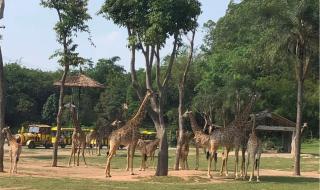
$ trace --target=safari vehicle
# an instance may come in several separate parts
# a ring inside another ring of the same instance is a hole
[[[51,126],[42,124],[29,124],[31,125],[24,126],[19,130],[19,134],[16,136],[19,136],[21,140],[22,145],[25,145],[29,147],[27,148],[34,148],[38,146],[44,146],[45,148],[49,148],[52,146],[51,139]]]
[[[73,128],[61,128],[61,134],[60,139],[58,144],[62,147],[60,148],[65,148],[66,145],[70,145],[72,144],[72,140]],[[51,133],[52,139],[51,137],[51,142],[53,145],[56,141],[56,137],[57,127],[52,127],[51,129]],[[86,134],[90,132],[90,129],[84,128],[82,128],[82,132],[83,130]]]
[[[158,134],[154,131],[147,130],[143,129],[140,130],[140,135],[141,139],[148,140],[152,140],[156,139],[156,134]]]

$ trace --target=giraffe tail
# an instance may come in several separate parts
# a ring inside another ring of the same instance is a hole
[[[208,160],[210,156],[210,154],[208,150],[206,153],[206,159]]]
[[[144,154],[144,161],[147,161],[147,154]]]

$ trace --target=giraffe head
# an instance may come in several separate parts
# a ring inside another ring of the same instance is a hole
[[[1,130],[2,135],[3,134],[6,134],[7,132],[10,128],[9,126],[5,127]]]
[[[186,111],[182,116],[185,118],[187,118],[189,115],[190,114],[193,112],[190,110],[186,110]]]
[[[150,98],[152,96],[157,94],[155,93],[151,90],[151,89],[147,89],[146,96],[146,97]]]

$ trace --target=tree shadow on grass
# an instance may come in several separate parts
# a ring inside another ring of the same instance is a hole
[[[293,184],[304,183],[319,183],[319,179],[317,178],[298,177],[297,177],[279,176],[262,176],[261,178],[262,182],[266,182],[281,183],[289,183]]]

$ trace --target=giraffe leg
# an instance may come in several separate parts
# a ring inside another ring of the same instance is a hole
[[[186,156],[185,162],[186,164],[186,170],[189,170],[188,161]]]
[[[244,148],[242,148],[242,153],[241,168],[241,176],[242,178],[245,174],[245,159],[246,161],[245,157],[245,153],[246,149]]]
[[[235,150],[235,167],[234,171],[235,175],[235,179],[238,179],[238,168],[239,154],[239,150],[237,147]]]
[[[230,149],[227,149],[226,153],[225,166],[225,175],[228,176],[228,166],[227,168],[228,157]]]
[[[249,182],[251,182],[254,175],[255,164],[255,160],[253,159],[255,159],[254,155],[255,154],[251,155],[250,159],[252,163],[252,172],[249,179]]]
[[[86,168],[87,166],[87,165],[85,157],[85,146],[84,144],[82,151],[82,155],[85,166]]]
[[[221,161],[222,160],[220,171],[220,176],[224,175],[223,174],[225,162],[225,153],[223,149],[222,157]]]
[[[76,147],[73,153],[73,166],[76,166],[76,154],[77,150]]]
[[[14,163],[13,172],[16,173],[17,173],[17,166],[18,158],[16,154],[14,157]]]
[[[215,153],[216,153],[216,149],[217,149],[214,144],[211,144],[210,151],[210,156],[208,162],[208,167],[207,176],[210,178],[212,178],[211,171],[211,166],[214,152]]]
[[[79,166],[79,162],[80,152],[80,148],[81,148],[80,146],[77,150],[77,166]]]
[[[199,147],[196,143],[196,165],[195,170],[198,170],[199,166]]]
[[[259,174],[260,162],[260,158],[258,158],[256,159],[257,173],[257,182],[260,182],[259,176],[260,178]]]
[[[131,171],[130,174],[133,175],[134,175],[133,168],[133,160],[135,151],[136,143],[132,145],[130,152],[130,167]]]
[[[12,150],[9,150],[10,160],[10,174],[14,173],[13,172],[13,161],[12,154]]]
[[[105,176],[107,177],[111,177],[110,172],[110,165],[113,155],[115,155],[117,147],[118,146],[112,145],[113,146],[109,145],[110,146],[109,153],[107,157],[107,161],[105,171]]]
[[[68,164],[68,167],[70,167],[72,157],[74,149],[73,150],[73,146],[71,149],[71,153]]]
[[[130,153],[131,145],[129,145],[127,151],[127,162],[126,171],[129,171],[130,165],[129,158],[130,160]]]
[[[248,170],[249,162],[250,158],[249,160],[250,156],[250,153],[248,152],[247,158],[245,162],[245,170],[244,174],[243,179],[246,179]]]

